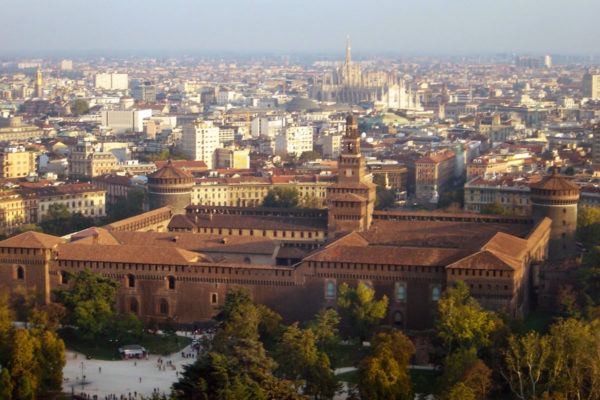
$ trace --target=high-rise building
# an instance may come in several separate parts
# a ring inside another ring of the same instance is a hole
[[[182,133],[182,147],[188,159],[196,161],[204,161],[209,168],[214,168],[214,155],[215,151],[219,146],[219,128],[214,126],[211,121],[203,121],[198,119],[184,126]]]
[[[41,70],[38,68],[36,71],[35,89],[36,97],[40,98],[43,97],[43,80]]]
[[[551,68],[552,66],[552,59],[550,55],[545,55],[543,56],[544,66],[547,68]]]
[[[101,73],[95,75],[95,86],[96,88],[112,90],[124,90],[128,89],[128,74],[108,73]]]
[[[145,83],[135,86],[132,91],[132,95],[135,100],[146,102],[156,102],[156,86],[149,82],[145,82]]]
[[[590,73],[592,72],[588,72],[583,76],[582,82],[583,96],[591,99],[596,100],[600,99],[600,74]]]

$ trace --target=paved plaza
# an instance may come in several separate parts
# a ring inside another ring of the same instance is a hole
[[[170,393],[170,387],[177,379],[177,374],[183,371],[182,366],[194,362],[195,358],[186,358],[182,357],[181,351],[167,356],[151,355],[146,359],[135,359],[114,361],[94,360],[88,360],[82,354],[66,350],[66,365],[63,371],[64,380],[63,387],[63,392],[79,394],[85,393],[92,398],[96,394],[98,399],[102,400],[113,394],[118,398],[122,395],[140,398],[141,395],[148,397],[152,395],[156,388],[161,393]],[[191,345],[182,350],[185,354],[192,353]],[[165,368],[158,368],[161,364]],[[85,375],[85,382],[81,379]],[[163,361],[159,364],[159,359]]]

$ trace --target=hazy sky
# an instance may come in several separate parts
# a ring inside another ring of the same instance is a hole
[[[250,53],[254,52],[309,53],[328,52],[343,53],[346,33],[351,36],[353,53],[368,54],[385,52],[404,53],[475,53],[516,52],[597,54],[600,36],[600,0],[590,0],[291,0],[0,0],[0,54],[19,52],[33,54],[38,51],[93,52],[99,53],[172,50],[183,52],[221,51]]]

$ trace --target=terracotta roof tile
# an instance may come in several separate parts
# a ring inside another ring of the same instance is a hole
[[[27,248],[42,248],[49,249],[60,243],[64,243],[65,240],[59,237],[37,232],[28,231],[4,240],[0,242],[0,247]]]

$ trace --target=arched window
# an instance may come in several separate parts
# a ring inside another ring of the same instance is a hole
[[[245,257],[244,259],[244,263],[249,264],[251,264],[251,260],[250,257]]]
[[[20,267],[17,267],[17,280],[24,280],[24,268],[22,266],[18,266]]]
[[[402,312],[398,311],[397,310],[394,314],[394,324],[397,326],[402,326],[403,324],[403,316]]]
[[[174,290],[175,288],[175,278],[173,276],[169,276],[167,279],[167,283],[169,291],[170,290]]]
[[[436,286],[437,287],[433,287],[432,292],[432,300],[435,301],[439,301],[441,296],[441,292],[440,288]]]
[[[59,276],[60,285],[61,284],[63,284],[67,283],[67,272],[65,271],[60,271]]]
[[[212,293],[211,296],[211,304],[217,304],[218,298],[217,293]]]
[[[336,292],[335,287],[335,283],[330,281],[328,283],[327,281],[326,293],[327,297],[335,297]]]
[[[164,315],[168,314],[169,310],[169,306],[167,300],[163,299],[161,299],[159,306],[159,312]]]
[[[137,314],[139,311],[139,305],[137,299],[133,298],[131,299],[130,300],[129,311],[132,313]]]
[[[399,301],[404,301],[406,298],[406,288],[404,284],[398,284],[396,294],[396,299]]]
[[[128,274],[127,277],[127,283],[129,288],[134,288],[135,286],[135,278],[132,274]]]

